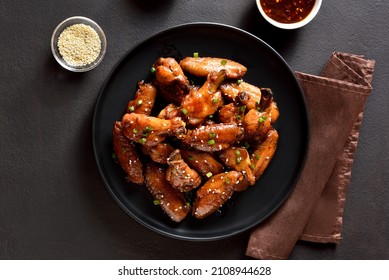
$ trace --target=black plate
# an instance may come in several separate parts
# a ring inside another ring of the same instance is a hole
[[[308,144],[308,121],[304,98],[299,85],[293,73],[283,58],[268,45],[258,38],[242,30],[225,25],[210,23],[195,23],[182,25],[165,30],[149,38],[131,50],[114,69],[106,81],[98,97],[93,120],[93,142],[95,155],[100,172],[108,190],[119,205],[133,218],[150,229],[171,237],[189,240],[214,240],[228,237],[246,230],[263,221],[283,203],[291,191],[299,175],[305,160]],[[280,117],[276,125],[280,138],[276,154],[264,175],[255,186],[235,195],[220,212],[203,220],[197,220],[190,217],[179,223],[172,222],[162,211],[159,206],[154,206],[152,197],[144,187],[127,183],[124,179],[124,174],[119,165],[112,158],[112,129],[115,121],[121,119],[127,103],[133,96],[137,88],[137,81],[151,78],[150,69],[152,64],[161,54],[166,55],[170,50],[172,55],[192,56],[195,51],[201,56],[222,57],[238,61],[249,69],[243,80],[261,87],[271,87],[280,110]]]

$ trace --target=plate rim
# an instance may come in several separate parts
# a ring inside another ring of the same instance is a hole
[[[197,242],[222,240],[239,234],[249,230],[263,222],[281,207],[290,196],[300,178],[306,162],[310,143],[310,120],[308,112],[307,103],[302,88],[290,66],[278,52],[266,42],[257,36],[247,31],[237,27],[226,24],[213,22],[192,22],[180,24],[165,28],[146,37],[135,44],[125,52],[113,66],[107,75],[100,89],[96,99],[92,119],[92,141],[95,160],[100,176],[104,183],[105,188],[118,205],[132,218],[140,224],[153,231],[164,236],[180,240]],[[284,65],[290,74],[294,77],[294,81],[299,91],[304,110],[303,114],[306,121],[306,135],[302,138],[307,145],[301,159],[301,164],[293,182],[290,183],[291,186],[284,197],[277,203],[273,209],[256,222],[231,232],[224,234],[220,234],[216,236],[206,237],[184,236],[179,234],[165,231],[149,224],[133,213],[126,207],[113,191],[109,183],[105,177],[101,165],[95,139],[96,121],[98,110],[101,104],[100,100],[103,98],[103,94],[108,84],[116,72],[131,53],[147,42],[166,33],[185,28],[196,27],[206,27],[211,26],[214,28],[221,28],[242,34],[258,41],[271,51]]]

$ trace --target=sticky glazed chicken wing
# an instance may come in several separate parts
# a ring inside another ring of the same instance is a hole
[[[169,120],[166,120],[142,114],[130,113],[132,114],[125,114],[122,119],[123,131],[124,135],[129,139],[135,142],[151,147],[156,145],[164,140],[166,136],[180,135],[185,132],[185,124],[180,117],[176,117]]]
[[[263,139],[272,128],[272,127],[269,115],[266,113],[256,111],[258,110],[252,109],[245,115],[243,123],[245,134],[244,138],[247,140],[251,141],[255,141],[257,142]]]
[[[251,161],[254,167],[253,171],[255,176],[257,180],[261,177],[263,173],[268,166],[274,155],[277,148],[278,141],[279,135],[275,129],[271,129],[268,133],[265,138],[254,150],[251,156]]]
[[[236,83],[235,81],[230,83],[226,83],[220,86],[222,92],[225,97],[235,102],[238,102],[246,106],[248,110],[254,109],[258,109],[261,99],[261,92],[260,88],[246,82]]]
[[[161,110],[157,117],[163,119],[171,119],[175,117],[179,117],[180,115],[180,108],[174,104],[172,103],[168,105],[163,109]]]
[[[219,155],[220,158],[223,162],[228,168],[242,173],[243,177],[248,181],[250,185],[254,185],[255,181],[255,177],[252,171],[253,165],[252,165],[248,151],[244,148],[238,147],[232,147],[222,151]]]
[[[193,189],[198,187],[201,183],[201,178],[199,174],[195,170],[190,168],[187,163],[183,160],[179,149],[176,149],[169,157],[167,160],[168,166],[166,173],[166,178],[171,184],[175,188],[182,192],[187,192]]]
[[[222,164],[216,160],[215,156],[211,153],[194,150],[181,149],[181,154],[186,163],[192,168],[198,172],[201,176],[205,177],[209,177],[215,174],[223,173],[224,169]]]
[[[141,146],[141,149],[144,154],[149,156],[151,160],[152,160],[157,163],[163,164],[167,164],[167,160],[170,154],[174,151],[174,147],[173,147],[168,143],[166,143],[162,142],[162,143],[155,144],[157,145],[151,147],[144,145]]]
[[[143,184],[144,180],[143,173],[143,167],[136,150],[134,144],[129,141],[124,135],[122,129],[122,124],[118,121],[114,123],[113,134],[113,148],[117,159],[119,163],[123,169],[127,174],[126,179],[131,182],[138,184]]]
[[[188,132],[181,136],[182,140],[182,143],[193,148],[201,151],[210,152],[220,151],[229,147],[233,144],[242,139],[244,131],[242,127],[240,127],[235,124],[225,124],[221,123],[212,125],[202,126],[193,130],[188,130]]]
[[[154,163],[148,163],[145,170],[145,184],[148,189],[152,195],[154,199],[154,204],[160,205],[164,212],[169,216],[172,221],[178,222],[182,221],[187,215],[190,210],[189,206],[186,202],[184,195],[179,191],[171,186],[169,182],[166,179],[166,173],[164,168]]]
[[[184,71],[196,76],[203,77],[207,77],[207,75],[213,72],[218,72],[223,69],[227,72],[226,74],[228,78],[233,79],[237,79],[242,77],[247,72],[247,68],[243,65],[237,62],[227,59],[223,58],[205,57],[187,57],[180,61],[180,65]]]
[[[137,113],[141,114],[150,115],[151,112],[155,102],[157,91],[156,87],[152,84],[150,83],[146,83],[142,81],[138,83],[138,89],[133,100],[129,101],[127,107],[127,113]]]
[[[238,172],[234,171],[231,171],[219,174],[218,174],[210,178],[201,188],[197,190],[196,194],[196,198],[192,209],[192,213],[197,219],[202,219],[208,216],[213,213],[217,210],[229,199],[230,199],[234,191],[234,185],[238,184],[241,179],[242,181],[242,174]]]
[[[233,123],[239,125],[241,125],[243,121],[244,113],[246,109],[245,106],[238,106],[234,103],[229,103],[229,104],[222,106],[219,111],[218,118],[221,123]]]
[[[262,88],[261,90],[263,94],[260,104],[260,110],[263,112],[267,113],[272,124],[273,124],[278,120],[279,114],[279,110],[277,104],[274,100],[273,94],[270,88]]]
[[[187,119],[189,124],[196,125],[201,123],[204,119],[210,115],[214,114],[217,110],[223,103],[221,93],[218,89],[220,85],[226,77],[226,70],[222,70],[218,72],[213,72],[208,75],[205,83],[199,88],[194,87],[190,90],[189,94],[184,97],[181,105],[182,111]]]
[[[155,61],[153,66],[155,70],[155,81],[157,86],[160,90],[162,96],[167,100],[177,105],[180,105],[185,94],[187,94],[189,90],[189,81],[177,61],[173,58],[160,58]]]

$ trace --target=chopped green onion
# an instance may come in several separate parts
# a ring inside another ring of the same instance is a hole
[[[227,184],[230,184],[231,182],[229,178],[226,178],[225,181]]]
[[[213,98],[212,101],[214,103],[218,103],[219,101],[219,99],[215,98]]]
[[[250,168],[253,169],[255,169],[255,165],[254,164],[250,164]]]
[[[133,130],[134,135],[135,134],[139,133],[138,132],[138,131],[135,127]]]
[[[244,145],[246,149],[249,149],[250,146],[248,142],[245,142]]]
[[[214,175],[210,172],[209,171],[206,175],[208,178],[212,177]]]
[[[209,138],[213,138],[217,135],[213,132],[212,132],[209,134]]]
[[[237,115],[236,118],[238,121],[242,119],[243,118],[239,115]]]
[[[193,156],[190,155],[186,158],[188,158],[188,160],[192,161],[194,159]]]
[[[260,155],[255,155],[255,157],[258,161],[260,159]]]
[[[126,153],[127,151],[128,150],[124,147],[121,149],[122,153]]]
[[[246,108],[246,106],[241,106],[240,109],[241,112],[245,112]]]
[[[259,107],[256,108],[258,112],[261,112],[263,110]]]
[[[212,118],[213,118],[213,115],[210,115],[207,117]]]
[[[236,159],[236,163],[239,164],[241,162],[242,158],[241,157],[237,157]]]
[[[161,203],[159,199],[156,199],[153,201],[154,205],[160,205],[160,203]]]
[[[186,206],[189,207],[191,206],[190,202],[186,202]]]
[[[238,79],[236,82],[237,85],[240,85],[241,84],[243,80],[242,79]]]
[[[145,129],[147,131],[152,131],[153,130],[152,127],[148,126],[146,126]]]
[[[150,73],[155,73],[156,71],[156,69],[153,65],[150,70],[152,72]]]
[[[188,112],[185,108],[182,108],[182,111],[185,115],[189,113]]]
[[[129,109],[130,112],[132,112],[136,109],[135,108],[134,106],[130,106]]]
[[[256,105],[260,105],[260,100],[256,100]]]
[[[262,116],[259,118],[259,122],[263,123],[264,122],[266,121],[267,117],[266,116]]]
[[[138,107],[139,106],[144,102],[141,100],[139,100],[137,103]]]
[[[236,150],[235,153],[237,156],[241,156],[241,152],[238,150]]]
[[[147,141],[146,138],[141,138],[139,141],[139,143],[143,144],[144,143]]]
[[[215,143],[215,141],[216,140],[212,139],[208,141],[208,145],[214,145]]]
[[[223,59],[222,61],[221,59],[221,65],[225,66],[227,64],[227,60]]]
[[[198,52],[194,52],[193,55],[194,58],[198,58],[199,57],[199,53]]]

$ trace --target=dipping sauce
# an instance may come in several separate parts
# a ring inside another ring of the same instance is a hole
[[[283,23],[294,23],[299,22],[306,18],[312,10],[316,0],[260,0],[260,3],[263,9],[267,16],[278,22]]]

